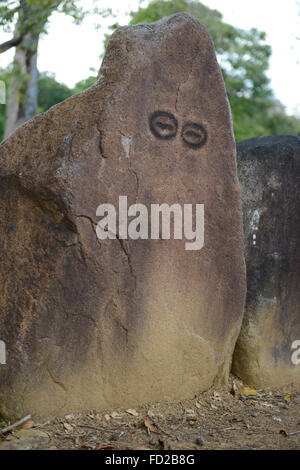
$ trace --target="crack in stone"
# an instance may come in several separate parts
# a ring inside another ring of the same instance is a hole
[[[98,325],[96,321],[92,316],[85,314],[81,313],[75,314],[69,312],[65,312],[67,316],[71,316],[77,318],[75,317],[85,318],[93,323],[96,329],[98,330]]]
[[[192,60],[191,68],[188,74],[188,76],[184,81],[180,83],[177,89],[176,96],[175,104],[175,108],[176,112],[178,111],[177,106],[178,101],[180,92],[182,87],[189,81],[191,74],[192,76],[193,70],[193,62]]]
[[[73,247],[77,245],[78,245],[79,242],[78,241],[73,243],[68,244],[64,241],[66,240],[61,240],[55,237],[54,238],[55,242],[56,241],[64,247],[66,248]]]
[[[200,340],[206,345],[213,356],[216,360],[217,361],[216,355],[214,350],[208,341],[196,332],[195,331],[191,331],[183,320],[181,320],[181,322],[183,326],[187,333],[193,336],[194,336]]]
[[[94,227],[97,227],[97,223],[89,216],[85,215],[75,215],[76,218],[82,218],[87,219],[90,223],[92,227],[92,229],[96,237],[96,240],[100,247],[101,247],[101,244],[99,239],[97,235],[96,228]],[[80,240],[76,243],[80,243],[81,244]]]
[[[125,327],[119,318],[115,317],[114,316],[115,321],[120,328],[124,331],[126,342],[126,346],[128,343],[128,336],[129,332],[128,328]]]
[[[60,143],[59,148],[65,149],[66,147],[68,150],[67,160],[68,159],[70,161],[72,153],[72,147],[74,134],[73,133],[69,133],[71,134],[66,135],[63,140],[61,144]]]
[[[129,332],[128,328],[124,325],[122,321],[116,313],[112,313],[111,316],[112,314],[113,319],[116,323],[121,329],[124,333],[126,337],[126,344],[128,344],[128,336]],[[111,297],[107,303],[104,310],[104,315],[107,316],[109,312],[109,309],[111,306],[118,310],[118,308],[115,302],[113,297]]]
[[[139,179],[138,175],[136,171],[132,169],[131,164],[130,165],[129,171],[133,173],[135,177],[136,181],[136,194],[135,203],[137,203],[139,191],[140,186]]]
[[[102,157],[102,158],[107,159],[107,157],[104,153],[103,144],[104,133],[100,128],[97,122],[96,127],[97,131],[99,134],[99,141],[98,145],[100,153]]]
[[[90,216],[79,214],[80,215],[75,215],[76,218],[84,218],[90,221],[91,224],[94,232],[96,233],[95,225],[96,227],[97,225],[97,224]]]
[[[188,74],[187,78],[180,83],[177,89],[176,96],[175,105],[175,109],[177,113],[178,109],[177,111],[177,105],[181,88],[188,82],[193,72],[193,68],[194,60],[196,57],[197,53],[196,52],[192,58],[190,70],[188,73]]]
[[[119,242],[122,250],[125,254],[127,258],[128,263],[131,274],[134,280],[134,289],[136,289],[137,281],[136,276],[133,269],[132,264],[130,252],[128,247],[124,240],[119,238],[119,237],[116,233],[116,238]]]
[[[44,214],[50,215],[56,224],[62,225],[72,232],[77,234],[77,229],[73,220],[68,216],[68,209],[65,203],[62,199],[58,200],[57,195],[47,188],[34,188],[31,183],[31,188],[27,187],[25,179],[23,179],[18,175],[12,175],[8,176],[0,176],[0,180],[10,180],[10,184],[14,186],[21,195],[26,197]],[[47,190],[47,197],[41,193],[41,189],[45,192]]]
[[[46,369],[53,383],[60,387],[64,392],[66,392],[68,391],[65,385],[60,381],[59,381],[56,379],[55,378],[51,372],[47,364]]]

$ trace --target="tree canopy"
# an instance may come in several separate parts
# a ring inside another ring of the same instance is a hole
[[[97,77],[93,75],[76,83],[74,87],[70,88],[66,85],[57,81],[54,74],[49,72],[44,72],[39,74],[38,83],[38,111],[39,113],[47,111],[51,107],[75,94],[83,91],[95,83]],[[5,127],[5,105],[0,105],[0,143],[3,138]],[[0,70],[0,79],[8,84],[11,73],[10,69],[4,70]]]
[[[62,12],[73,17],[76,22],[81,21],[84,15],[83,9],[76,4],[76,0],[14,0],[10,1],[4,0],[0,0],[0,24],[6,32],[12,33],[13,37],[0,45],[0,54],[11,48],[19,45],[23,40],[27,34],[35,35],[46,32],[46,25],[49,18],[54,11]]]
[[[196,0],[151,0],[148,5],[130,13],[130,24],[150,23],[178,12],[184,11],[194,16],[206,27],[214,42],[217,56],[223,75],[231,107],[236,139],[241,140],[253,136],[277,133],[284,133],[282,127],[288,133],[293,132],[300,136],[300,121],[295,118],[291,119],[285,115],[284,107],[278,110],[277,102],[270,87],[270,81],[267,75],[271,53],[271,48],[266,42],[266,34],[254,28],[248,31],[242,30],[224,22],[220,12],[211,9]],[[111,27],[112,31],[119,27],[119,23],[114,23]],[[105,40],[106,44],[109,36]]]
[[[14,131],[17,127],[33,117],[38,112],[38,81],[37,58],[39,41],[41,34],[45,33],[48,21],[53,12],[63,13],[72,16],[75,22],[79,23],[87,12],[79,4],[78,0],[0,0],[0,25],[4,30],[12,35],[11,39],[1,44],[0,45],[0,53],[5,52],[11,48],[15,48],[15,54],[13,64],[13,71],[10,77],[7,99],[5,121],[5,137]]]
[[[224,78],[231,107],[236,140],[262,135],[291,134],[300,136],[300,119],[293,116],[287,116],[283,105],[274,98],[267,73],[271,54],[271,48],[266,42],[265,33],[253,28],[248,31],[238,28],[224,22],[221,12],[211,9],[196,0],[151,0],[145,7],[141,6],[135,11],[130,12],[130,24],[145,23],[150,23],[175,13],[185,11],[197,18],[206,27],[214,42],[217,56]],[[10,47],[22,37],[23,42],[27,34],[40,33],[45,32],[48,19],[53,11],[59,11],[72,16],[76,22],[80,22],[86,12],[79,8],[77,0],[28,0],[8,1],[0,0],[0,24],[7,31],[12,33],[12,38],[0,46],[0,53]],[[97,77],[93,76],[81,81],[72,89],[57,82],[54,76],[48,73],[39,74],[38,85],[38,112],[44,111],[75,93],[81,92],[94,83]],[[4,105],[0,105],[0,140],[3,134],[4,122]],[[13,68],[9,68],[6,72],[0,70],[0,79],[5,75],[4,79],[8,84],[8,78]],[[116,22],[109,27],[112,31],[121,26]],[[112,15],[111,10],[107,10],[106,15]],[[108,34],[105,39],[105,45],[109,38]],[[23,19],[19,22],[20,14]],[[100,15],[105,16],[103,10]]]

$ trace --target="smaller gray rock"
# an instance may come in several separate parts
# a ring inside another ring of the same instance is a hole
[[[33,429],[23,429],[15,432],[11,435],[4,441],[0,443],[0,450],[40,450],[45,449],[49,446],[50,440],[48,434],[39,430]]]
[[[205,442],[202,436],[198,436],[195,441],[196,445],[200,446],[204,446]]]
[[[242,197],[247,273],[247,296],[245,313],[241,332],[236,347],[233,360],[233,372],[250,385],[259,388],[265,387],[300,390],[300,138],[293,136],[275,136],[248,139],[237,144],[238,170]]]

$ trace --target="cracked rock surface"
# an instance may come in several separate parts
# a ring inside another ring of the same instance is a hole
[[[153,24],[120,28],[111,38],[96,84],[84,93],[74,96],[25,124],[0,146],[0,339],[6,342],[8,363],[0,368],[0,409],[3,416],[16,417],[29,413],[41,419],[76,411],[124,406],[156,400],[189,398],[217,383],[227,380],[234,346],[241,324],[245,293],[245,276],[240,198],[230,112],[223,81],[210,37],[197,20],[187,14],[178,14]],[[150,210],[150,204],[205,204],[205,245],[200,251],[185,251],[185,240],[123,240],[117,235],[116,239],[98,240],[96,211],[99,204],[108,203],[118,208],[119,196],[128,196],[128,205],[142,203]]]

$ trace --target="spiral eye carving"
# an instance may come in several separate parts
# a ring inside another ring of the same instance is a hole
[[[160,110],[153,112],[149,118],[149,126],[152,133],[157,139],[168,140],[175,138],[178,132],[178,122],[175,116],[171,113],[166,111]],[[181,137],[184,143],[189,147],[193,149],[197,149],[203,146],[207,141],[207,130],[200,124],[192,121],[185,123],[181,131]]]
[[[197,123],[189,122],[184,125],[184,126],[181,133],[181,136],[185,144],[194,149],[198,149],[199,148],[205,144],[207,140],[207,133],[204,127]]]
[[[178,127],[178,122],[174,115],[168,112],[164,111],[155,111],[150,117],[149,121],[150,129],[153,135],[159,139],[168,140],[173,138],[177,135]]]

